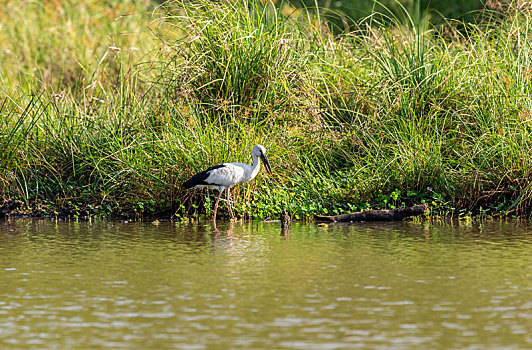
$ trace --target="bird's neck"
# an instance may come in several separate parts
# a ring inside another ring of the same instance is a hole
[[[251,168],[252,170],[251,175],[251,179],[253,179],[258,173],[260,169],[260,158],[256,156],[253,157],[254,162],[252,167]]]

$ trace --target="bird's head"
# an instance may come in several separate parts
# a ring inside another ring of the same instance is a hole
[[[264,163],[266,169],[271,176],[272,174],[272,173],[270,165],[268,160],[266,156],[266,152],[265,148],[261,145],[255,145],[253,148],[252,152],[253,158],[257,157],[261,159]]]

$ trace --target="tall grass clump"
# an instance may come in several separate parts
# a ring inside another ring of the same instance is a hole
[[[512,207],[522,212],[529,212],[531,200],[530,179],[530,167],[532,156],[530,145],[531,125],[531,76],[530,42],[532,34],[530,8],[517,3],[515,7],[508,7],[505,19],[496,22],[495,27],[484,31],[482,27],[472,28],[470,35],[472,44],[467,53],[466,62],[470,64],[468,71],[468,82],[463,91],[468,103],[461,106],[463,111],[460,116],[464,131],[468,135],[463,142],[468,152],[464,152],[461,162],[470,174],[464,178],[469,187],[469,195],[481,203],[498,198],[512,199]]]
[[[171,67],[164,73],[173,80],[167,82],[175,89],[176,97],[183,99],[206,115],[229,122],[235,118],[258,121],[288,113],[293,113],[310,97],[305,89],[308,62],[312,61],[318,48],[309,37],[316,35],[307,18],[300,12],[285,17],[279,13],[273,3],[240,1],[226,2],[193,1],[183,3],[170,2],[166,8],[168,12],[168,20],[181,36],[170,44],[173,51]]]
[[[521,73],[529,65],[523,58],[530,50],[522,46],[529,36],[530,13],[526,11],[507,12],[493,23],[469,25],[465,37],[457,33],[451,38],[433,30],[422,30],[419,20],[411,20],[409,25],[374,29],[362,40],[371,59],[367,61],[377,81],[374,91],[367,95],[376,105],[374,117],[357,133],[362,142],[354,157],[357,169],[366,169],[379,178],[380,188],[389,193],[395,188],[409,189],[411,193],[430,192],[438,194],[437,199],[445,198],[450,209],[508,211],[520,210],[524,213],[530,199],[527,180],[520,183],[519,179],[528,178],[523,168],[515,165],[526,163],[530,157],[527,136],[529,124],[522,119],[522,113],[531,107],[523,99],[529,99],[529,79]],[[501,79],[514,82],[512,85],[501,83]],[[508,32],[519,34],[508,36]],[[513,105],[520,100],[519,107]]]
[[[121,163],[115,163],[112,170],[100,166],[117,151],[109,144],[120,145],[122,132],[138,121],[135,115],[136,109],[148,88],[146,81],[149,77],[148,67],[152,64],[144,61],[153,56],[155,38],[149,33],[150,13],[154,6],[150,1],[132,2],[118,1],[107,4],[95,1],[31,2],[6,1],[0,4],[0,50],[2,57],[0,64],[0,94],[2,101],[0,112],[0,197],[24,199],[30,209],[42,209],[48,213],[65,209],[72,203],[97,205],[114,193],[108,190],[118,186],[108,180],[108,175],[115,174]],[[121,194],[111,200],[114,206],[124,198]],[[125,181],[119,188],[127,187],[129,182]]]

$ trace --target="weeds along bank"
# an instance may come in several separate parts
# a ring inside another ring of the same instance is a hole
[[[531,17],[528,5],[506,6],[491,20],[456,31],[453,25],[433,29],[427,17],[414,12],[400,22],[377,14],[360,23],[356,31],[335,35],[323,17],[285,4],[249,2],[212,2],[196,0],[185,4],[115,1],[102,6],[102,2],[28,4],[6,1],[0,14],[10,11],[10,19],[2,18],[0,49],[4,58],[0,64],[2,102],[0,106],[0,197],[24,200],[29,211],[44,213],[152,215],[179,216],[211,213],[214,194],[184,192],[179,185],[193,173],[223,161],[251,162],[251,147],[258,143],[265,145],[275,174],[272,178],[263,173],[254,181],[232,189],[236,210],[241,216],[258,218],[275,217],[285,207],[300,219],[319,213],[340,213],[370,207],[390,207],[429,202],[441,214],[477,213],[521,215],[530,213],[531,113]]]

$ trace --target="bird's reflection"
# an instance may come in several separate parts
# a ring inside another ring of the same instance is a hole
[[[214,238],[216,242],[219,238],[220,240],[221,233],[225,233],[224,238],[230,240],[231,240],[235,237],[233,235],[235,230],[236,220],[232,220],[228,221],[228,227],[226,228],[222,228],[221,232],[217,227],[216,222],[213,223],[213,232],[215,233]]]

